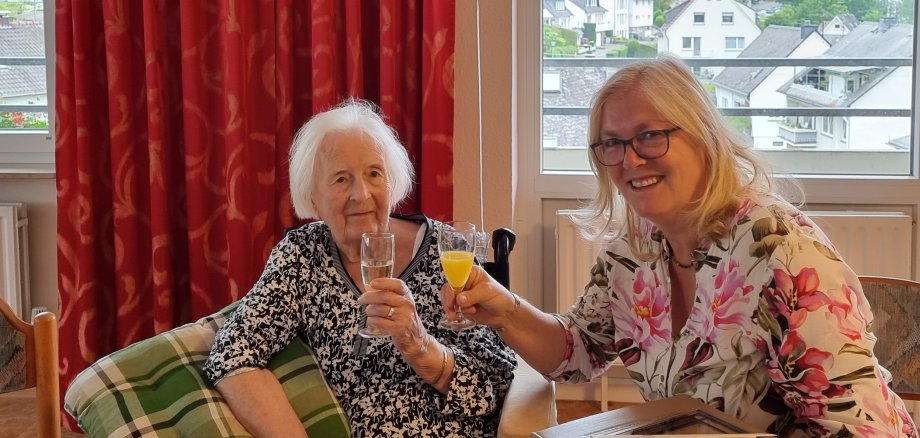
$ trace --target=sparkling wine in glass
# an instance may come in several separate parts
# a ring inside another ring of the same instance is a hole
[[[455,293],[460,292],[468,279],[474,261],[474,246],[476,242],[476,232],[475,227],[472,223],[459,221],[449,223],[440,231],[438,241],[439,254],[445,276],[450,286]],[[439,327],[457,331],[465,330],[475,326],[476,322],[462,313],[461,308],[458,304],[456,310],[456,319],[450,320],[445,315],[439,323]]]
[[[395,239],[393,233],[363,233],[361,243],[361,271],[362,279],[365,285],[365,289],[369,288],[369,283],[376,278],[385,278],[392,277],[395,257]],[[360,336],[367,338],[382,338],[388,336],[377,329],[366,326],[358,331]]]

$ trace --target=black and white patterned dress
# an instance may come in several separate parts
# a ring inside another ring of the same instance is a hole
[[[458,333],[438,328],[437,323],[443,313],[438,292],[445,281],[437,250],[437,233],[443,224],[418,215],[404,218],[428,225],[423,241],[409,265],[400,277],[413,293],[418,313],[427,331],[454,352],[456,360],[453,379],[448,394],[442,394],[415,373],[388,339],[371,339],[362,356],[355,349],[356,332],[365,324],[365,311],[357,302],[360,292],[342,265],[338,250],[325,223],[316,222],[291,231],[273,250],[260,279],[218,333],[209,358],[203,367],[207,377],[214,383],[229,373],[243,367],[264,368],[272,355],[284,348],[294,336],[299,335],[311,346],[324,376],[351,422],[353,437],[403,436],[420,437],[487,437],[496,435],[501,407],[510,384],[516,363],[513,353],[490,328],[480,326]]]

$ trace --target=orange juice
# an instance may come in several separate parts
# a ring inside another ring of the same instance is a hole
[[[443,251],[440,257],[443,269],[449,284],[456,289],[462,288],[466,283],[472,267],[474,259],[473,253],[468,251]]]

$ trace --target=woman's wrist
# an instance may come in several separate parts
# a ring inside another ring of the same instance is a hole
[[[442,380],[445,376],[448,377],[454,372],[452,372],[454,360],[454,355],[452,349],[448,348],[445,346],[442,352],[442,360],[440,369],[431,382],[431,384],[437,386]]]
[[[510,304],[505,314],[504,320],[502,324],[493,329],[500,334],[511,326],[519,311],[522,305],[522,299],[515,293],[509,291],[510,295]]]

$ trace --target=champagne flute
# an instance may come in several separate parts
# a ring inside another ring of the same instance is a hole
[[[474,260],[474,247],[476,240],[475,227],[472,223],[459,221],[446,224],[450,226],[441,229],[438,239],[438,246],[442,267],[446,278],[454,293],[460,292],[468,279]],[[450,320],[445,315],[439,323],[439,327],[456,331],[466,330],[475,326],[476,322],[462,313],[459,303],[456,307],[456,320]]]
[[[395,254],[395,239],[393,233],[363,233],[361,241],[361,271],[362,279],[365,285],[365,290],[369,289],[369,284],[373,279],[380,278],[392,277],[393,273]],[[366,326],[358,331],[359,335],[365,338],[385,338],[390,336],[374,328],[370,328]]]

